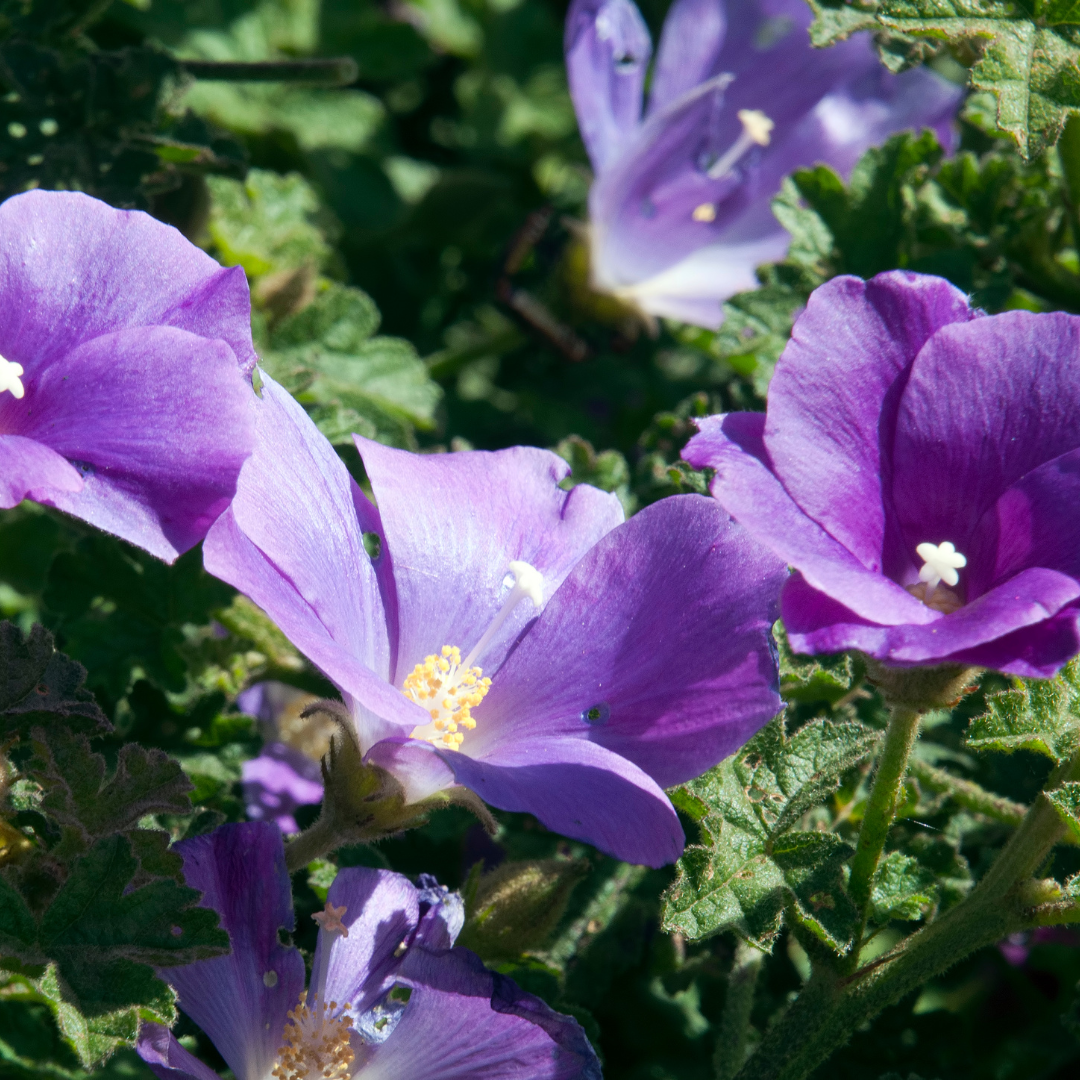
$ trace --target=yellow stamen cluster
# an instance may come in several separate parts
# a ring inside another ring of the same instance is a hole
[[[477,724],[470,711],[481,702],[491,685],[491,678],[484,678],[479,667],[463,667],[459,647],[443,646],[440,655],[428,655],[404,680],[403,691],[407,697],[426,709],[431,717],[431,723],[414,729],[410,736],[459,750],[465,734],[458,729],[473,730]]]
[[[355,1055],[349,1041],[353,1020],[345,1013],[338,1014],[338,1004],[332,1001],[327,1008],[317,998],[310,1009],[306,1003],[306,992],[302,992],[297,1007],[288,1013],[289,1021],[284,1028],[283,1043],[271,1075],[277,1080],[349,1080]],[[347,1003],[343,1009],[351,1008]]]

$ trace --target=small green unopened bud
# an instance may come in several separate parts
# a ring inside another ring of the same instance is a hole
[[[475,867],[465,888],[466,922],[457,943],[477,952],[485,961],[498,961],[518,958],[527,951],[543,945],[562,917],[573,889],[587,871],[587,864],[582,860],[549,859],[536,861],[505,863],[489,873],[480,875]]]

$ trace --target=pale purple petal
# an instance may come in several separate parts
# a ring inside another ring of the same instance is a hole
[[[974,322],[946,327],[931,339],[915,361],[897,415],[893,495],[904,538],[910,550],[923,541],[951,541],[963,553],[981,516],[1019,479],[1047,461],[1080,447],[1080,390],[1073,361],[1080,351],[1080,318],[1060,312],[1038,315],[1022,311],[1012,311]]]
[[[727,12],[724,0],[674,0],[665,18],[652,77],[648,105],[649,112],[662,108],[717,73],[727,28]]]
[[[698,423],[699,431],[684,448],[683,457],[696,468],[712,467],[717,472],[710,489],[714,497],[750,534],[790,565],[801,568],[810,585],[846,605],[858,617],[884,624],[930,624],[940,617],[892,580],[867,569],[860,561],[799,508],[773,473],[762,439],[766,420],[763,414],[737,413],[706,418]]]
[[[709,498],[686,494],[658,501],[606,536],[577,565],[496,676],[488,694],[475,713],[477,728],[466,736],[465,753],[487,759],[491,749],[556,735],[591,740],[633,762],[664,788],[696,777],[740,746],[781,709],[771,635],[786,565],[756,542]]]
[[[182,1046],[168,1028],[156,1023],[144,1022],[140,1026],[135,1049],[154,1074],[162,1080],[220,1080],[217,1074]]]
[[[0,438],[0,508],[14,507],[26,497],[41,501],[60,492],[79,492],[84,484],[78,472],[64,457],[40,443],[20,435],[2,434]]]
[[[399,737],[384,738],[376,743],[365,756],[365,763],[377,765],[391,773],[403,786],[407,803],[418,802],[436,792],[452,786],[455,782],[453,773],[437,754],[433,745],[424,740]]]
[[[460,752],[435,750],[454,772],[457,781],[477,793],[486,803],[507,811],[531,813],[553,832],[584,841],[624,861],[658,867],[676,861],[686,841],[675,812],[661,788],[637,766],[600,745],[576,737],[535,737],[494,747],[483,760],[475,760]]]
[[[323,798],[320,764],[296,749],[281,742],[273,742],[266,745],[258,756],[243,763],[241,769],[241,787],[248,816],[254,820],[273,821],[284,834],[300,832],[294,815],[299,806],[319,804]]]
[[[436,878],[431,875],[421,873],[418,877],[418,894],[421,916],[413,942],[434,949],[446,949],[451,948],[462,930],[465,918],[465,905],[461,894],[439,884]]]
[[[42,500],[130,541],[169,561],[198,542],[233,498],[238,471],[251,450],[253,391],[237,369],[235,356],[225,341],[205,339],[172,327],[156,326],[100,334],[24,375],[25,397],[0,396],[0,425],[6,433],[30,437],[79,465],[86,481],[80,491],[59,489]]]
[[[463,655],[477,643],[509,594],[508,563],[523,560],[544,574],[544,599],[550,596],[585,552],[624,519],[617,497],[584,484],[565,492],[557,485],[570,471],[566,463],[553,453],[527,446],[498,451],[417,455],[356,437],[384,526],[383,556],[391,559],[396,584],[399,626],[398,666],[392,681],[398,684],[423,658],[447,645],[460,647]],[[477,663],[487,672],[497,669],[509,645],[536,614],[528,600],[521,603]]]
[[[888,495],[892,470],[891,449],[898,399],[903,390],[906,370],[930,336],[942,327],[974,319],[964,294],[943,279],[897,271],[879,275],[868,282],[849,276],[834,278],[814,292],[797,322],[770,384],[764,438],[774,472],[799,508],[872,571],[896,577],[914,558],[900,539]],[[876,621],[891,622],[892,618],[882,615]]]
[[[487,970],[475,955],[461,948],[439,953],[418,947],[410,951],[402,964],[401,980],[411,988],[411,997],[392,1035],[384,1042],[370,1048],[361,1068],[364,1080],[523,1080],[600,1080],[600,1069],[594,1053],[576,1020],[556,1013],[535,996],[524,993],[506,977]]]
[[[1054,570],[1030,568],[948,615],[941,615],[929,625],[879,626],[859,619],[834,599],[811,588],[799,574],[789,580],[782,593],[782,617],[794,651],[820,654],[855,649],[897,664],[939,664],[1019,630],[1040,624],[1080,598],[1080,582]]]
[[[34,191],[11,197],[0,206],[0,293],[5,298],[0,315],[0,336],[4,358],[22,363],[30,376],[57,357],[98,336],[129,328],[169,325],[207,339],[223,339],[246,375],[256,362],[250,331],[250,297],[242,268],[225,269],[172,228],[139,211],[120,211],[81,193]]]
[[[254,822],[222,826],[214,832],[179,843],[175,849],[183,856],[185,881],[203,894],[201,905],[217,911],[231,942],[232,954],[163,970],[162,975],[179,991],[179,1005],[207,1034],[239,1080],[265,1080],[280,1048],[288,1011],[295,1006],[304,987],[304,962],[297,949],[279,944],[278,929],[294,929],[291,892],[280,831],[273,824]]]
[[[600,171],[632,136],[641,117],[643,85],[652,48],[649,32],[636,6],[629,0],[573,0],[567,17],[564,42],[568,80],[582,136],[595,169]]]
[[[420,913],[417,889],[402,875],[387,871],[365,868],[346,868],[339,871],[327,895],[327,901],[336,908],[345,907],[341,920],[348,930],[348,936],[320,929],[313,962],[313,980],[325,970],[324,1001],[350,1005],[349,1014],[356,1015],[369,1009],[392,985],[392,977],[400,964],[400,955],[394,955],[417,927]]]

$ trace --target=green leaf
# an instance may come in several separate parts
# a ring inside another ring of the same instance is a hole
[[[824,656],[809,657],[796,654],[792,651],[785,632],[781,624],[774,626],[774,636],[778,644],[780,677],[780,691],[785,700],[806,703],[825,701],[833,705],[851,690],[855,677],[855,672],[850,654],[845,653],[830,657]]]
[[[1072,781],[1063,784],[1059,787],[1051,791],[1045,792],[1045,796],[1058,813],[1074,841],[1080,842],[1080,782]]]
[[[12,957],[16,956],[28,959],[35,958],[36,925],[32,914],[19,893],[4,877],[0,875],[0,956]]]
[[[111,730],[111,726],[89,692],[83,688],[87,673],[83,667],[55,650],[52,637],[42,626],[35,624],[26,637],[11,622],[0,622],[0,740],[27,734],[32,727],[39,724],[54,725],[62,723],[69,729],[97,734]]]
[[[116,835],[98,841],[86,855],[76,860],[68,877],[42,917],[39,929],[39,947],[56,962],[66,1000],[86,1015],[97,1015],[133,1005],[149,1008],[166,1017],[171,1011],[170,992],[154,973],[154,966],[177,965],[227,952],[228,936],[217,927],[217,913],[197,905],[199,893],[168,878],[128,889],[140,867],[127,837]]]
[[[817,19],[811,31],[815,45],[829,44],[864,29],[876,29],[884,61],[894,70],[921,61],[944,43],[971,65],[970,84],[976,90],[992,92],[998,100],[998,126],[1013,136],[1022,154],[1029,159],[1056,140],[1068,115],[1080,108],[1080,56],[1076,28],[1080,23],[1080,14],[1072,0],[1037,5],[996,0],[885,0],[849,5],[832,0],[812,0]]]
[[[971,721],[965,742],[970,749],[1010,752],[1022,749],[1042,754],[1059,763],[1072,755],[1080,744],[1080,661],[1073,660],[1053,680],[1033,679],[1017,679],[1014,689],[990,695],[987,699],[988,711]]]
[[[779,931],[784,908],[838,952],[851,941],[857,911],[842,887],[841,866],[853,850],[833,833],[790,831],[805,812],[837,786],[843,773],[871,754],[881,734],[855,721],[814,720],[788,739],[781,717],[764,728],[734,756],[672,793],[677,805],[696,809],[709,844],[690,846],[678,863],[676,880],[664,897],[664,927],[695,939],[730,928],[767,947]]]
[[[872,884],[871,913],[875,923],[884,924],[893,919],[912,921],[920,919],[936,901],[935,875],[915,858],[898,851],[894,851],[887,854],[880,862]]]

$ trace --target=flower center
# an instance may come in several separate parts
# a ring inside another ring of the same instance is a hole
[[[25,391],[21,378],[24,372],[23,366],[15,362],[9,361],[0,355],[0,394],[9,390],[17,400],[23,398]]]
[[[917,544],[916,552],[923,564],[919,572],[920,583],[908,586],[908,590],[928,606],[947,614],[963,606],[960,598],[949,590],[959,584],[958,570],[966,566],[967,558],[957,551],[951,542],[945,541],[938,545],[928,542]],[[937,589],[942,582],[951,588]]]
[[[742,109],[737,114],[743,129],[736,142],[709,167],[706,174],[710,180],[719,180],[728,174],[745,154],[755,145],[764,147],[770,144],[774,123],[763,111]],[[715,203],[707,202],[699,205],[694,209],[691,216],[694,221],[705,223],[712,223],[717,218],[717,209]]]
[[[507,599],[469,655],[463,661],[458,646],[443,645],[440,655],[429,655],[405,678],[401,692],[429,712],[432,722],[415,727],[409,737],[428,741],[435,745],[458,750],[465,739],[464,731],[472,731],[477,725],[470,712],[485,698],[492,680],[483,676],[482,669],[472,664],[486,649],[511,613],[523,599],[528,598],[538,610],[543,602],[543,577],[533,566],[521,561],[513,561],[508,566],[516,582]]]
[[[277,1080],[348,1080],[355,1055],[350,1043],[352,1020],[345,1012],[340,1012],[337,1002],[330,1002],[328,1007],[316,995],[311,1006],[306,1003],[307,991],[301,993],[297,1006],[288,1013],[289,1020],[284,1027],[283,1040],[272,1075]]]

